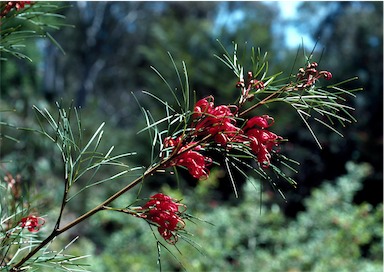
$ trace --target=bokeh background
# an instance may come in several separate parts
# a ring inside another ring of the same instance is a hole
[[[382,271],[383,129],[383,2],[188,2],[79,2],[57,2],[68,26],[50,32],[65,52],[47,39],[31,40],[24,49],[34,62],[13,58],[1,63],[1,107],[16,110],[2,113],[2,119],[15,125],[37,127],[31,105],[46,107],[54,111],[56,101],[81,107],[82,122],[86,132],[92,133],[102,122],[106,122],[106,146],[114,145],[120,153],[134,151],[138,154],[129,162],[133,165],[148,165],[150,161],[148,136],[136,133],[146,125],[132,93],[157,116],[163,115],[161,105],[141,93],[146,90],[167,100],[166,86],[150,66],[155,67],[172,86],[177,86],[178,82],[168,51],[179,66],[183,60],[187,67],[191,87],[199,99],[212,93],[218,103],[228,103],[236,98],[235,88],[236,78],[213,54],[221,55],[222,51],[217,39],[231,52],[234,42],[268,52],[270,75],[282,71],[288,73],[304,64],[303,55],[311,52],[321,68],[332,72],[334,83],[356,76],[360,79],[345,84],[347,89],[363,88],[349,103],[355,110],[352,115],[359,121],[342,129],[343,138],[320,126],[315,128],[324,148],[319,149],[308,130],[294,111],[282,106],[266,109],[277,121],[272,131],[289,139],[285,154],[299,162],[298,173],[291,174],[298,183],[297,189],[283,183],[279,184],[285,195],[285,200],[267,184],[260,186],[256,176],[252,182],[258,186],[249,188],[249,182],[236,177],[241,187],[240,199],[236,199],[225,172],[214,168],[210,180],[199,184],[181,173],[181,181],[162,177],[145,182],[140,194],[147,195],[160,190],[185,199],[190,213],[215,224],[199,223],[188,227],[195,236],[191,239],[202,246],[195,247],[184,241],[179,242],[180,254],[176,249],[162,250],[161,258],[164,271],[180,271],[183,266],[191,271],[256,271],[303,271]],[[101,213],[72,231],[57,244],[78,235],[82,238],[71,247],[74,252],[93,254],[88,260],[91,271],[150,271],[158,269],[156,242],[147,225],[135,219]],[[13,161],[3,165],[1,171],[19,173],[36,197],[41,213],[54,217],[61,196],[62,166],[59,153],[39,136],[2,127],[4,133],[22,141],[16,142],[7,138],[1,138],[1,161]],[[99,189],[87,192],[79,199],[75,199],[66,217],[72,218],[106,197],[120,185],[107,184]],[[125,204],[134,199],[134,194],[121,201]],[[107,170],[100,175],[109,175]]]

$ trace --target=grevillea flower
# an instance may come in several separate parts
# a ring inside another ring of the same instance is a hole
[[[210,96],[196,102],[194,109],[194,114],[193,114],[195,134],[198,136],[204,136],[211,135],[216,143],[218,143],[224,146],[234,137],[241,131],[236,125],[236,121],[233,114],[232,109],[237,112],[237,107],[232,105],[232,106],[221,105],[214,107],[214,97]]]
[[[174,148],[173,152],[177,152],[174,158],[169,162],[164,165],[165,167],[178,166],[183,166],[187,168],[189,172],[194,178],[201,179],[207,178],[209,174],[209,170],[207,167],[212,163],[212,159],[203,155],[198,152],[202,149],[200,145],[197,145],[192,148],[190,147],[196,144],[196,142],[192,142],[184,146],[182,142],[182,138],[181,136],[173,140],[171,137],[167,137],[164,141],[164,148],[172,147]]]
[[[175,244],[178,240],[177,231],[184,229],[185,223],[181,217],[183,213],[187,209],[185,205],[177,202],[170,197],[161,193],[158,193],[152,196],[151,196],[149,201],[143,206],[139,209],[144,212],[138,216],[143,218],[157,225],[159,234],[170,244]],[[178,211],[181,206],[183,209],[182,211]]]
[[[254,78],[253,74],[250,70],[247,74],[247,78],[246,81],[241,77],[239,82],[236,85],[237,88],[240,88],[241,92],[239,103],[240,106],[244,104],[247,101],[251,101],[254,97],[254,93],[249,93],[252,91],[257,92],[265,88],[265,85],[263,81],[260,81]]]
[[[326,71],[317,71],[317,66],[319,65],[315,62],[308,64],[308,65],[305,69],[300,67],[298,75],[296,76],[299,83],[296,87],[300,89],[306,88],[311,86],[319,79],[323,77],[324,79],[329,80],[332,78],[332,74],[330,72]]]
[[[262,116],[256,116],[248,120],[248,121],[244,127],[244,133],[248,138],[250,142],[250,146],[254,154],[257,155],[257,159],[263,168],[269,168],[271,156],[270,152],[272,151],[273,147],[277,146],[282,138],[271,132],[265,129],[274,124],[274,119],[266,114]]]
[[[209,96],[207,97],[196,102],[196,103],[194,107],[194,111],[193,118],[196,119],[200,117],[204,114],[207,113],[213,109],[214,105],[213,100],[214,102],[214,100],[213,96]]]
[[[24,8],[26,4],[29,5],[33,4],[32,3],[31,1],[8,1],[5,6],[1,12],[0,14],[0,18],[4,17],[14,8],[16,8],[16,10],[20,10]]]
[[[255,127],[256,126],[263,129],[270,127],[274,123],[274,119],[271,117],[267,115],[262,115],[264,116],[257,116],[253,117],[247,121],[246,126],[245,124],[244,130]]]
[[[38,232],[43,225],[45,224],[45,220],[41,217],[38,217],[33,215],[29,215],[29,216],[22,218],[20,222],[20,226],[23,228],[27,228],[29,232]]]
[[[267,130],[274,123],[274,119],[267,115],[253,117],[246,122],[242,129],[236,126],[236,121],[234,112],[237,113],[237,107],[232,105],[228,106],[224,105],[215,106],[213,96],[209,96],[196,102],[192,118],[192,137],[196,138],[211,136],[211,140],[218,145],[227,149],[231,148],[235,145],[240,143],[250,148],[263,168],[269,168],[272,149],[277,146],[282,138]],[[173,159],[164,163],[164,167],[179,166],[186,167],[191,175],[195,178],[200,179],[207,178],[209,174],[208,166],[212,163],[212,159],[201,154],[202,147],[195,140],[185,144],[182,136],[176,138],[168,137],[164,139],[164,151],[168,149]]]
[[[282,137],[279,136],[267,130],[274,123],[274,119],[267,115],[253,117],[247,121],[242,129],[236,126],[236,120],[234,114],[231,109],[235,108],[234,112],[238,112],[236,106],[228,106],[222,105],[214,107],[214,98],[210,96],[200,100],[195,104],[193,118],[194,132],[195,136],[204,136],[211,135],[214,141],[224,147],[231,147],[233,143],[242,143],[249,146],[253,153],[257,156],[257,160],[263,168],[268,168],[270,164],[271,154],[272,149],[277,146]],[[202,163],[202,159],[196,159],[195,162]],[[183,160],[177,163],[182,165]],[[191,159],[194,156],[189,155]],[[193,164],[190,164],[189,170]],[[256,82],[252,81],[252,85]]]

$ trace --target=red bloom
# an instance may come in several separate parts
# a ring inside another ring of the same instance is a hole
[[[269,167],[272,149],[276,146],[282,138],[266,129],[274,124],[274,119],[267,115],[253,117],[247,121],[242,129],[236,126],[236,122],[234,114],[231,109],[231,106],[220,105],[215,107],[213,102],[214,98],[211,96],[200,100],[196,104],[194,108],[193,120],[194,132],[196,136],[204,136],[211,135],[214,141],[224,147],[231,147],[233,143],[243,143],[251,148],[252,152],[257,156],[257,161],[265,168]],[[202,158],[194,158],[194,155],[199,156],[196,154],[189,154],[189,160],[185,160],[181,159],[177,164],[186,166],[194,176],[207,174],[202,168],[197,168],[196,165],[203,165]],[[314,74],[318,76],[315,63],[305,72]],[[324,77],[330,76],[324,74]]]
[[[45,220],[41,217],[37,217],[32,215],[29,215],[29,216],[22,218],[20,222],[20,226],[23,228],[25,228],[25,227],[31,232],[38,232],[43,225],[45,224]]]
[[[319,75],[324,77],[326,80],[330,80],[332,77],[332,73],[328,71],[321,71],[320,70]]]
[[[257,126],[263,129],[266,128],[267,128],[272,125],[273,125],[274,121],[275,120],[271,117],[267,115],[262,115],[264,116],[257,116],[253,117],[247,121],[246,126],[245,124],[244,130]]]
[[[299,83],[296,88],[306,88],[311,86],[319,79],[323,77],[324,79],[329,80],[332,78],[332,74],[330,72],[326,71],[320,71],[320,72],[316,69],[318,65],[315,61],[306,67],[306,69],[302,68],[299,69],[299,73],[297,74],[297,78],[299,82]]]
[[[163,238],[170,244],[175,244],[178,239],[176,232],[185,228],[185,223],[181,217],[180,217],[185,210],[186,209],[185,205],[176,202],[170,197],[163,194],[159,193],[150,197],[150,200],[140,209],[145,212],[139,216],[145,219],[154,223],[158,226],[158,231]],[[180,206],[184,207],[184,211],[180,212],[179,209]]]
[[[253,117],[244,124],[243,129],[236,126],[235,114],[238,110],[237,107],[232,105],[228,106],[224,105],[214,106],[214,99],[212,95],[196,102],[194,108],[192,128],[192,137],[200,137],[211,136],[214,142],[220,146],[227,148],[231,148],[236,144],[242,144],[250,148],[263,168],[268,168],[270,164],[271,154],[274,147],[278,146],[279,141],[283,138],[267,130],[274,123],[274,119],[267,115]],[[210,158],[206,157],[199,153],[201,148],[200,144],[190,149],[191,145],[196,145],[197,142],[191,142],[188,144],[183,143],[182,136],[175,139],[169,137],[164,140],[164,148],[173,147],[171,156],[175,157],[165,164],[165,167],[176,166],[185,166],[194,178],[206,178],[209,174],[207,167],[213,162]],[[313,64],[308,71],[312,73],[316,73],[316,64]],[[315,70],[311,72],[310,69]]]
[[[178,155],[173,159],[165,165],[165,167],[178,166],[183,166],[187,168],[189,172],[193,177],[198,179],[203,178],[207,178],[209,174],[209,170],[206,168],[213,162],[210,158],[203,155],[198,152],[201,148],[200,144],[190,149],[189,148],[190,146],[196,144],[196,142],[192,142],[187,145],[182,146],[182,139],[183,138],[179,137],[175,139],[168,137],[164,140],[164,147],[174,147]]]
[[[14,8],[16,8],[16,10],[20,10],[24,8],[26,4],[30,5],[33,3],[30,1],[9,1],[5,6],[1,12],[0,14],[0,18],[4,17],[7,14]]]
[[[233,141],[242,131],[237,127],[235,125],[228,122],[225,123],[221,125],[220,130],[219,130],[214,137],[214,141],[217,143],[221,144],[223,146],[227,146],[228,143]]]
[[[201,117],[203,113],[206,113],[210,111],[213,107],[214,106],[213,101],[214,100],[213,96],[209,96],[196,102],[194,109],[193,119],[194,117],[195,119]]]
[[[194,121],[194,126],[196,135],[203,136],[212,135],[215,142],[225,146],[235,135],[239,134],[240,130],[236,125],[236,120],[234,119],[234,115],[231,108],[235,108],[236,111],[238,107],[222,105],[215,107],[213,102],[214,98],[211,96],[200,100],[195,104],[193,117]]]
[[[253,153],[257,155],[258,162],[262,165],[263,168],[268,168],[270,163],[271,154],[270,153],[273,147],[277,146],[282,137],[278,136],[275,134],[265,129],[273,124],[274,122],[273,118],[267,115],[252,117],[246,124],[244,128],[245,134],[249,138],[250,142],[250,146],[253,152]]]

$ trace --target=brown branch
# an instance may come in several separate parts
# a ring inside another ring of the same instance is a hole
[[[244,115],[258,107],[264,104],[266,104],[266,102],[275,96],[283,91],[285,87],[283,87],[278,90],[274,92],[256,104],[245,110],[237,115],[240,117]]]
[[[65,226],[57,229],[55,228],[51,234],[36,247],[32,251],[10,269],[11,272],[19,271],[19,269],[23,264],[57,236],[78,224],[98,212],[104,209],[104,207],[131,189],[142,181],[146,176],[150,175],[166,162],[169,160],[167,159],[160,163],[150,168],[141,176],[137,178],[125,187],[91,210],[69,223]]]
[[[104,210],[106,206],[137,185],[144,180],[144,178],[152,174],[160,168],[164,166],[167,162],[173,159],[177,156],[195,147],[205,141],[211,137],[211,135],[207,135],[206,137],[195,143],[189,146],[181,152],[176,152],[167,158],[155,165],[151,167],[139,177],[134,180],[124,188],[114,194],[103,202],[87,212],[61,228],[59,228],[59,219],[53,232],[27,255],[9,270],[13,272],[19,271],[19,269],[23,264],[57,236],[80,223],[98,212]],[[62,210],[59,217],[61,218]],[[65,196],[67,193],[65,191]]]

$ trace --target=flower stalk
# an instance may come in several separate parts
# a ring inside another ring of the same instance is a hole
[[[147,177],[153,175],[157,170],[161,169],[171,161],[174,157],[180,155],[178,154],[174,153],[168,157],[163,159],[157,164],[149,168],[139,177],[101,203],[92,209],[77,218],[63,227],[59,227],[60,225],[60,221],[66,202],[65,197],[68,193],[68,189],[66,185],[66,193],[65,191],[59,217],[55,227],[51,234],[45,239],[37,246],[30,251],[26,256],[13,266],[10,271],[14,272],[19,271],[19,268],[27,261],[54,239],[61,234],[72,228],[100,211],[107,210],[107,206],[112,202],[133,188],[139,184]],[[187,152],[192,149],[196,147],[200,143],[194,143],[181,152]],[[207,140],[210,136],[206,136],[202,141]],[[67,180],[66,184],[69,182]]]

